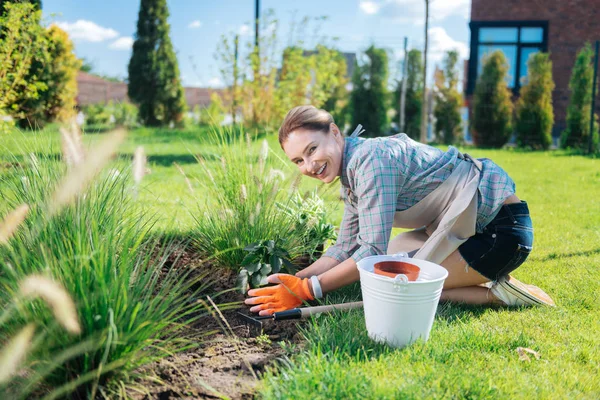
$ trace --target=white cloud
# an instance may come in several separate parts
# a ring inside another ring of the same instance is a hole
[[[423,24],[424,21],[425,7],[423,0],[381,0],[377,1],[362,1],[359,8],[368,15],[379,14],[384,18],[403,23]],[[468,19],[471,0],[430,0],[429,13],[430,21],[440,21],[452,15],[458,15]]]
[[[118,37],[120,33],[110,28],[104,28],[91,21],[83,20],[77,20],[75,23],[61,22],[56,23],[56,25],[68,33],[72,39],[77,39],[83,41],[96,42],[100,42]]]
[[[224,85],[223,81],[218,77],[214,77],[210,79],[209,78],[207,85],[209,87],[214,88],[223,87]]]
[[[202,26],[202,22],[198,20],[196,20],[192,22],[188,25],[188,28],[192,29],[196,29],[201,27]]]
[[[134,41],[132,37],[121,37],[109,45],[110,50],[111,49],[120,50],[127,50],[131,49]]]
[[[245,36],[250,34],[250,26],[247,24],[243,24],[245,25],[240,26],[239,30],[239,34],[242,36]]]
[[[369,15],[375,14],[379,11],[380,5],[372,1],[361,1],[359,5],[360,9],[365,13]]]
[[[440,62],[443,58],[446,52],[450,50],[457,50],[459,54],[459,59],[462,60],[469,57],[469,48],[466,43],[454,40],[447,33],[442,27],[433,27],[428,30],[429,35],[428,58],[432,60],[435,63]]]

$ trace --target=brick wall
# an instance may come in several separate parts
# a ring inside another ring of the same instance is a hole
[[[571,72],[578,49],[588,41],[593,45],[596,40],[600,40],[600,0],[472,0],[471,11],[471,21],[493,21],[548,20],[548,48],[553,64],[553,76],[556,86],[553,96],[555,115],[555,130],[559,132],[563,128],[570,93],[568,87]]]

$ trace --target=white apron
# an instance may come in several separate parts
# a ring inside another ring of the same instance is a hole
[[[478,189],[482,167],[482,163],[466,154],[459,153],[459,157],[462,161],[458,162],[454,170],[448,178],[437,188],[416,204],[408,209],[395,213],[393,227],[417,229],[425,227],[428,238],[422,241],[422,245],[412,257],[440,264],[463,243],[476,232]],[[362,126],[358,125],[351,137],[360,136]]]

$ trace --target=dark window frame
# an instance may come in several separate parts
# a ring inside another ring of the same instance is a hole
[[[504,45],[509,46],[513,45],[517,46],[516,57],[516,64],[514,74],[515,83],[512,91],[517,96],[520,90],[521,49],[529,47],[532,48],[541,48],[543,53],[548,51],[548,20],[527,20],[525,21],[471,21],[469,25],[471,33],[470,46],[470,55],[468,67],[466,94],[469,95],[473,94],[477,77],[478,61],[478,51],[479,45]],[[479,42],[479,32],[481,28],[518,28],[517,35],[517,42]],[[521,42],[521,28],[532,28],[530,27],[543,28],[542,43],[537,43]]]

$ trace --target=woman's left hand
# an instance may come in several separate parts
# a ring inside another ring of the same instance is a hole
[[[302,279],[292,275],[284,274],[275,274],[267,277],[268,283],[278,283],[277,285],[263,288],[249,290],[248,295],[252,297],[245,300],[245,304],[255,306],[250,309],[251,312],[259,312],[259,315],[264,316],[271,315],[275,312],[296,308],[305,301],[314,299],[309,286],[309,278]]]

